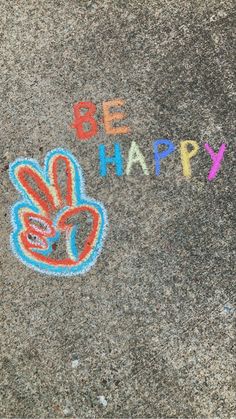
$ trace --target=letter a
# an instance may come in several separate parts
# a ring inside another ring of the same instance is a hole
[[[126,170],[126,174],[129,175],[131,171],[132,167],[134,163],[139,163],[145,175],[149,175],[148,169],[146,164],[145,161],[144,155],[143,155],[135,141],[132,141],[132,143],[129,152],[128,161]]]

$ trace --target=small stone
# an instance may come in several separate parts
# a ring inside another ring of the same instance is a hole
[[[65,416],[69,416],[71,413],[70,409],[66,407],[66,408],[63,409],[63,412]]]
[[[79,364],[79,359],[76,359],[72,360],[71,364],[72,366],[72,368],[77,368]]]
[[[107,406],[107,401],[104,396],[98,396],[99,403],[105,407]]]

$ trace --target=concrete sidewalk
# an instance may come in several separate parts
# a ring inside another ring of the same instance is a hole
[[[0,0],[1,123],[0,158],[1,184],[0,206],[2,238],[0,248],[1,296],[1,417],[40,418],[54,417],[165,418],[232,418],[236,416],[235,393],[235,251],[235,220],[234,216],[235,184],[235,12],[231,0],[184,1],[160,0],[87,0],[11,1]],[[84,276],[46,276],[24,265],[13,255],[9,240],[11,232],[11,207],[21,197],[9,180],[8,165],[19,157],[34,158],[42,165],[47,152],[58,147],[68,149],[77,159],[83,170],[87,195],[103,203],[108,215],[109,227],[102,251],[94,266]],[[121,97],[125,102],[126,123],[132,131],[124,135],[107,135],[102,125],[96,136],[85,142],[79,140],[73,127],[73,104],[82,101],[91,101],[97,105],[97,119],[102,120],[102,102]],[[126,169],[131,141],[136,142],[144,156],[150,174],[145,177],[139,164],[134,165],[130,175],[116,176],[114,168],[110,167],[107,177],[100,177],[98,146],[104,143],[108,154],[113,155],[115,142],[120,144]],[[183,175],[179,149],[181,140],[197,140],[200,152],[191,160],[192,178],[187,180]],[[172,156],[162,161],[160,175],[156,177],[153,154],[153,142],[159,138],[168,138],[174,142],[176,149]],[[212,160],[203,147],[206,142],[216,151],[226,142],[227,148],[220,170],[212,182],[207,180]]]

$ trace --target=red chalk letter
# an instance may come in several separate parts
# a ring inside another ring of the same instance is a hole
[[[87,140],[96,135],[98,128],[96,120],[94,119],[94,115],[96,112],[96,105],[91,102],[79,102],[75,104],[74,104],[73,108],[74,112],[74,121],[71,127],[76,129],[77,138],[81,140]],[[86,131],[84,125],[85,123],[89,124],[90,128]],[[87,109],[86,113],[82,114],[80,109]]]

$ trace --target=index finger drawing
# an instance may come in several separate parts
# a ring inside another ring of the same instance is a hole
[[[62,149],[55,149],[48,153],[45,159],[45,170],[46,178],[50,185],[54,187],[56,195],[57,200],[61,209],[65,206],[75,206],[80,203],[83,197],[84,193],[84,185],[82,173],[79,165],[77,161],[71,153]],[[64,167],[61,171],[66,175],[65,179],[66,187],[66,192],[63,193],[63,189],[64,185],[61,184],[60,179],[60,175],[61,163],[63,163]]]

